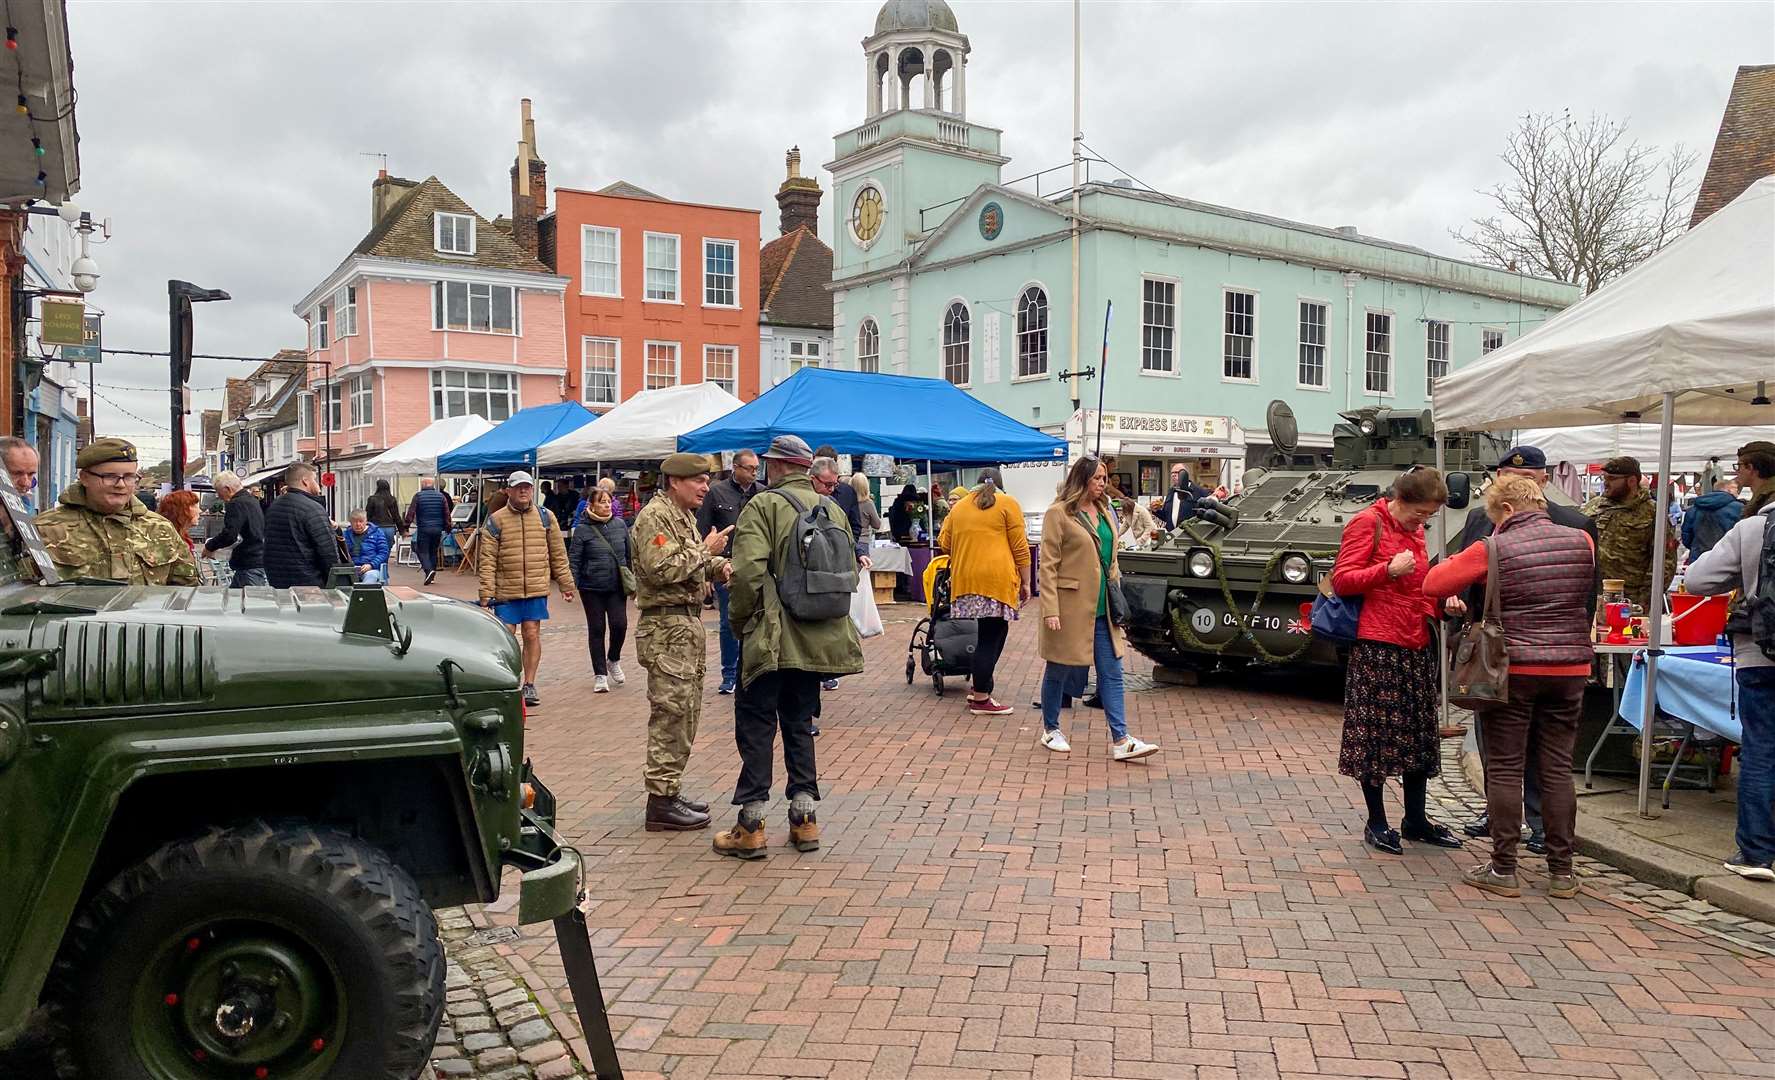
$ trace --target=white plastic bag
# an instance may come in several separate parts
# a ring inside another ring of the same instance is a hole
[[[850,608],[850,615],[857,628],[859,637],[865,639],[884,633],[884,626],[873,593],[871,574],[867,571],[861,571],[859,575],[859,584],[852,597]]]

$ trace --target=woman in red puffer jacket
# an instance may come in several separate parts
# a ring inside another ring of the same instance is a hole
[[[1447,502],[1447,489],[1440,472],[1419,466],[1402,474],[1389,495],[1347,522],[1330,584],[1339,596],[1364,598],[1357,636],[1346,670],[1345,716],[1338,771],[1361,782],[1368,814],[1363,840],[1375,850],[1402,855],[1401,838],[1447,848],[1462,846],[1448,828],[1428,820],[1426,808],[1427,779],[1439,773],[1439,673],[1431,625],[1438,604],[1421,591],[1429,566],[1424,525]],[[1405,810],[1401,830],[1390,829],[1382,797],[1387,777],[1403,777]]]

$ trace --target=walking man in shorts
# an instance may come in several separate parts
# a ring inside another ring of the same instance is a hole
[[[536,504],[534,478],[526,471],[515,471],[507,478],[505,504],[487,517],[478,545],[479,596],[482,607],[489,607],[522,642],[524,702],[532,708],[541,703],[534,684],[541,659],[540,623],[549,617],[547,600],[551,579],[559,585],[563,598],[570,603],[574,600],[574,585],[560,528],[552,513]]]

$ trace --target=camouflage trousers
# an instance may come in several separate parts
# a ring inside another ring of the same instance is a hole
[[[650,707],[647,752],[644,773],[645,786],[650,795],[677,796],[699,722],[706,667],[706,635],[701,618],[684,615],[641,615],[635,639],[637,660],[648,673],[647,693]]]

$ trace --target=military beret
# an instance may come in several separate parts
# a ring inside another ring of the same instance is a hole
[[[1641,465],[1636,458],[1629,456],[1618,456],[1605,463],[1602,470],[1605,475],[1639,477],[1642,473]]]
[[[708,455],[679,452],[668,456],[661,463],[660,470],[664,475],[683,478],[709,474],[713,471]]]
[[[1500,461],[1500,467],[1527,469],[1545,469],[1547,464],[1544,452],[1540,448],[1527,444],[1514,447],[1507,452]]]
[[[77,468],[83,469],[114,462],[135,462],[139,459],[135,446],[122,438],[108,437],[94,440],[77,454]]]

